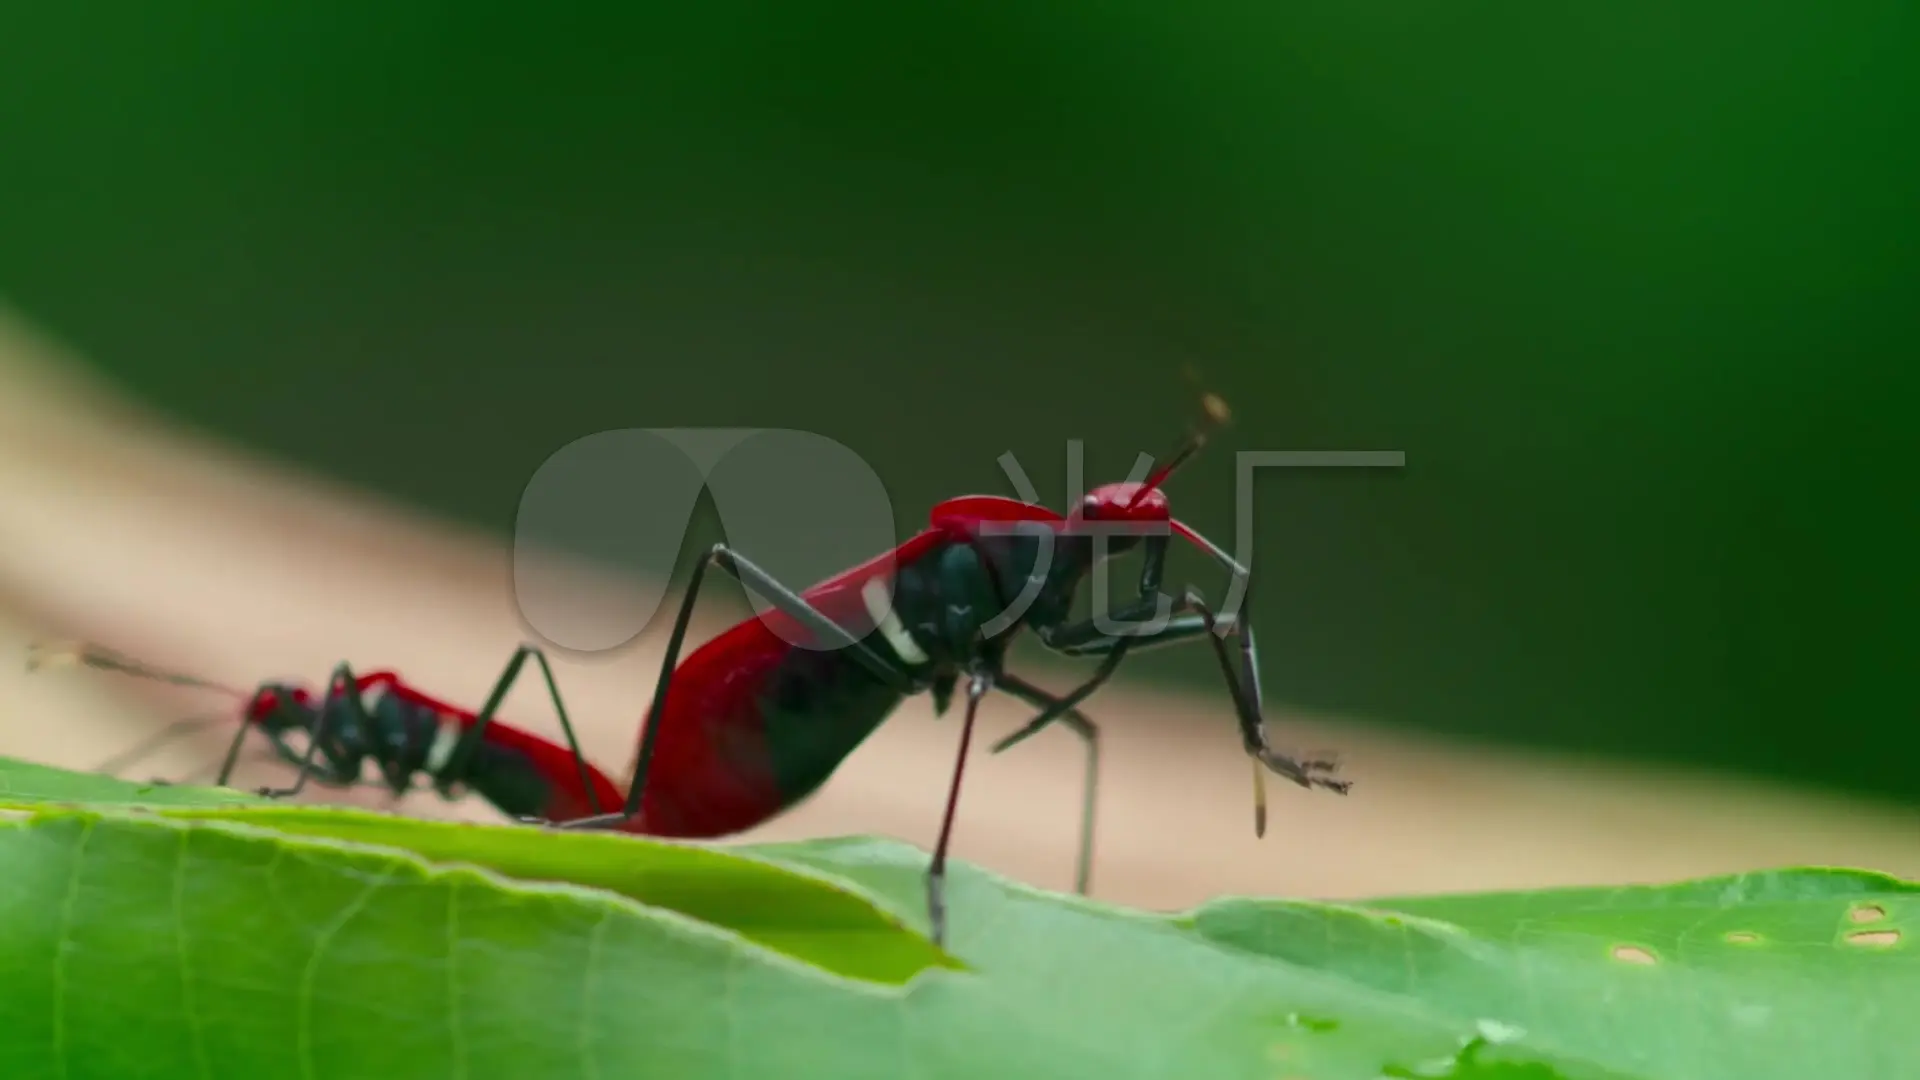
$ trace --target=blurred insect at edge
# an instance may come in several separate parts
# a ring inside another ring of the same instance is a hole
[[[423,693],[389,670],[357,675],[345,662],[335,667],[324,694],[288,681],[265,681],[250,693],[210,680],[157,668],[92,643],[37,644],[29,655],[29,668],[72,663],[219,693],[243,702],[239,725],[214,783],[227,787],[248,732],[258,730],[278,757],[300,770],[289,788],[259,788],[257,794],[278,798],[300,794],[309,778],[327,787],[346,788],[364,783],[365,765],[373,762],[382,784],[396,797],[415,790],[418,776],[440,797],[453,801],[471,791],[509,817],[570,820],[598,813],[622,800],[621,789],[582,755],[544,655],[530,647],[518,649],[482,710],[472,712]],[[541,666],[568,742],[567,747],[493,718],[496,710],[529,658]],[[176,737],[224,720],[203,719],[180,720],[96,770],[114,774]],[[288,738],[298,732],[307,744],[297,750]]]

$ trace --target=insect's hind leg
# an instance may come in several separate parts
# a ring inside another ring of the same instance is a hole
[[[463,778],[474,754],[485,740],[486,731],[529,658],[535,661],[540,670],[577,768],[582,789],[595,816],[601,813],[596,785],[592,781],[589,763],[580,746],[546,655],[540,647],[523,644],[516,649],[485,702],[434,780],[444,790],[443,778]],[[523,822],[546,824],[539,819],[522,819]]]
[[[671,680],[680,660],[695,603],[709,567],[717,565],[739,581],[742,585],[809,630],[834,641],[849,657],[904,694],[915,690],[911,677],[896,663],[880,655],[773,576],[723,544],[716,544],[696,563],[674,623],[632,773],[626,806],[618,812],[551,824],[556,829],[581,829],[619,827],[638,816]]]
[[[1064,697],[1056,696],[1020,678],[1003,673],[998,679],[997,688],[1043,711],[1034,723],[1043,725],[1057,718],[1084,742],[1086,762],[1080,828],[1076,858],[1075,887],[1079,895],[1087,895],[1090,889],[1100,757],[1097,725],[1080,711],[1076,704],[1095,690],[1100,683],[1092,679]]]

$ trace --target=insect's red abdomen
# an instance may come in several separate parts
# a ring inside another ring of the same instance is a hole
[[[793,648],[756,619],[747,620],[702,646],[685,659],[670,687],[638,820],[627,830],[656,836],[699,839],[727,836],[758,826],[785,808],[763,732],[763,718],[758,707],[759,691]]]
[[[671,681],[635,832],[685,838],[718,838],[754,828],[809,796],[845,757],[897,706],[902,697],[850,657],[837,651],[804,649],[790,643],[806,636],[797,623],[778,613],[765,613],[736,625],[688,655]],[[941,543],[942,533],[928,530],[888,553],[808,589],[803,595],[822,613],[861,635],[871,629],[861,592],[868,581],[925,556]]]
[[[625,793],[598,768],[588,763],[585,770],[599,804],[597,809],[581,783],[581,766],[569,748],[501,721],[490,723],[482,736],[484,743],[510,751],[527,762],[546,784],[546,804],[539,813],[551,821],[566,821],[587,817],[619,807],[625,800]],[[376,687],[441,716],[457,718],[463,728],[469,728],[479,719],[473,711],[446,703],[409,686],[390,673],[380,672],[359,679],[363,694]]]

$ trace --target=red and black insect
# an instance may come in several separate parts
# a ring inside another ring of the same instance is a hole
[[[1083,894],[1089,884],[1098,762],[1096,726],[1077,708],[1136,650],[1206,639],[1219,659],[1255,779],[1257,835],[1265,829],[1264,768],[1306,787],[1347,792],[1332,760],[1295,758],[1266,743],[1254,632],[1242,616],[1215,613],[1197,589],[1161,590],[1172,537],[1182,538],[1227,570],[1246,596],[1250,573],[1222,549],[1171,515],[1161,484],[1206,443],[1205,425],[1145,480],[1096,487],[1070,514],[1000,496],[962,496],[936,505],[929,527],[892,551],[798,593],[721,543],[698,562],[672,631],[622,810],[599,812],[620,800],[618,789],[580,754],[545,656],[531,645],[520,648],[479,713],[468,713],[408,688],[390,672],[356,677],[345,664],[334,670],[323,709],[306,689],[269,682],[253,693],[219,779],[229,776],[247,727],[261,727],[280,755],[302,768],[294,787],[262,794],[291,795],[312,775],[332,787],[357,783],[365,760],[374,761],[397,794],[423,773],[443,796],[470,787],[512,817],[562,828],[608,828],[669,838],[714,839],[751,829],[804,800],[910,695],[931,692],[936,714],[945,713],[964,678],[966,705],[959,750],[927,879],[931,930],[943,941],[945,865],[978,702],[995,689],[1040,709],[1032,721],[993,747],[997,753],[1059,721],[1081,736],[1088,751],[1076,884]],[[705,572],[717,564],[776,609],[741,623],[679,659]],[[1025,626],[1056,654],[1103,659],[1090,678],[1068,694],[1054,695],[1004,669],[1013,631]],[[492,719],[528,657],[538,660],[570,743],[567,749]],[[1069,620],[1079,586],[1100,562],[1137,548],[1144,554],[1138,597],[1103,617]],[[212,685],[97,654],[76,656],[87,663],[198,686]],[[284,742],[294,729],[310,735],[303,755]],[[1225,422],[1225,404],[1208,396],[1209,422]]]
[[[563,821],[586,817],[621,804],[621,789],[581,754],[546,658],[532,646],[517,650],[480,712],[470,712],[426,695],[386,670],[357,676],[345,662],[334,668],[323,696],[305,686],[277,680],[263,683],[250,693],[197,677],[154,668],[92,644],[35,647],[28,666],[64,661],[222,693],[243,701],[240,723],[215,782],[226,787],[248,732],[258,729],[281,758],[300,769],[291,787],[257,789],[262,796],[285,797],[299,793],[310,778],[332,788],[361,784],[367,762],[373,763],[384,786],[397,796],[411,791],[420,776],[443,798],[455,799],[470,790],[510,817]],[[569,744],[565,747],[493,718],[529,657],[538,661]],[[99,770],[112,773],[153,751],[163,741],[217,721],[197,718],[179,722]],[[297,750],[288,739],[297,732],[305,737],[305,747]]]
[[[960,745],[926,882],[932,936],[945,939],[944,877],[957,802],[978,703],[990,690],[1002,691],[1041,710],[1032,721],[996,746],[996,753],[1058,721],[1080,734],[1088,749],[1088,782],[1077,879],[1084,893],[1090,864],[1097,731],[1078,706],[1112,675],[1129,651],[1205,639],[1213,645],[1233,703],[1245,751],[1255,762],[1257,834],[1265,831],[1264,767],[1305,787],[1347,792],[1331,760],[1301,760],[1270,748],[1264,729],[1254,633],[1242,616],[1214,612],[1197,589],[1161,590],[1171,537],[1191,543],[1244,585],[1249,571],[1211,541],[1171,516],[1161,484],[1204,445],[1210,428],[1227,420],[1224,402],[1207,395],[1207,422],[1146,480],[1098,486],[1070,514],[1001,496],[963,496],[936,505],[929,527],[886,554],[798,593],[722,543],[699,559],[674,624],[622,811],[550,824],[563,828],[617,828],[664,837],[712,838],[752,828],[808,797],[909,696],[928,691],[939,715],[963,686],[966,703]],[[702,581],[713,565],[725,570],[775,609],[736,625],[679,660]],[[1005,670],[1007,648],[1022,625],[1056,654],[1103,659],[1090,678],[1069,694],[1055,695]],[[1079,586],[1103,559],[1138,548],[1145,558],[1137,597],[1100,617],[1069,620]],[[1227,635],[1238,638],[1238,657],[1228,650]]]

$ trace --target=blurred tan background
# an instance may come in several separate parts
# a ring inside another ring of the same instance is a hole
[[[1185,410],[1187,364],[1235,407],[1235,428],[1169,492],[1186,521],[1218,538],[1252,525],[1264,678],[1289,701],[1415,731],[1613,760],[1703,768],[1920,805],[1912,611],[1920,610],[1920,520],[1900,498],[1917,401],[1920,154],[1909,11],[1875,0],[1759,11],[1731,0],[1683,0],[1659,9],[1422,4],[1115,5],[1093,20],[1071,9],[891,7],[858,2],[649,4],[531,13],[523,5],[284,0],[273,5],[17,5],[0,38],[0,296],[79,347],[93,373],[176,424],[505,541],[541,462],[584,434],[631,427],[787,427],[828,436],[873,466],[906,529],[939,497],[1005,487],[995,461],[1012,452],[1049,500],[1064,497],[1063,441],[1084,439],[1088,478],[1124,474],[1137,450],[1162,454]],[[1242,500],[1227,450],[1404,450],[1406,469],[1267,470]],[[1204,651],[1166,650],[1128,660],[1135,682],[1198,689],[1217,678]],[[584,528],[542,538],[658,576],[656,561]],[[870,555],[867,538],[839,536],[833,561]],[[720,539],[709,514],[689,543]]]
[[[320,679],[336,660],[394,668],[423,689],[473,707],[524,633],[512,600],[508,551],[499,540],[452,527],[176,431],[89,381],[61,346],[9,310],[0,321],[0,647],[16,659],[0,664],[0,754],[89,769],[174,719],[220,709],[222,700],[86,670],[24,671],[25,646],[37,636],[90,637],[149,660],[244,685],[275,675]],[[1147,688],[1123,673],[1088,706],[1107,734],[1095,885],[1099,897],[1167,908],[1230,892],[1336,896],[1649,880],[1798,863],[1862,865],[1920,877],[1920,817],[1911,811],[1672,770],[1613,768],[1380,731],[1359,718],[1293,715],[1278,701],[1270,720],[1286,746],[1339,749],[1356,788],[1346,799],[1274,784],[1273,826],[1264,842],[1251,836],[1249,778],[1222,696]],[[1057,731],[1004,755],[974,760],[960,813],[958,855],[1042,886],[1069,887],[1078,775],[1078,743]],[[810,803],[743,840],[879,832],[930,845],[959,727],[915,702],[878,733]],[[658,659],[659,632],[609,662],[557,661],[558,674],[590,752],[611,773],[626,769]],[[126,776],[210,777],[227,732],[214,729],[128,769]],[[507,713],[517,724],[558,735],[537,681],[516,688]],[[403,812],[491,820],[489,809],[413,796]],[[1011,730],[1026,714],[1003,701],[986,709],[982,742]],[[718,592],[695,629],[701,637],[746,613]],[[314,791],[313,798],[385,806],[382,793]],[[286,776],[259,757],[239,777],[250,786]],[[1035,672],[1046,685],[1067,686],[1069,671]]]
[[[1318,895],[1648,878],[1812,860],[1915,872],[1920,746],[1913,682],[1920,523],[1903,496],[1915,406],[1920,158],[1909,12],[1874,0],[1762,11],[1726,0],[1683,0],[1660,9],[1479,5],[1110,5],[1100,11],[748,1],[530,13],[523,4],[276,3],[269,5],[16,5],[0,36],[0,304],[13,305],[0,342],[0,615],[10,636],[77,635],[233,682],[386,665],[447,699],[474,704],[521,636],[507,554],[531,475],[573,439],[625,427],[766,427],[824,434],[873,466],[905,531],[940,497],[1007,488],[995,462],[1013,453],[1049,502],[1064,497],[1063,441],[1084,440],[1088,480],[1124,475],[1136,452],[1163,453],[1191,398],[1178,373],[1189,364],[1234,407],[1235,426],[1168,491],[1184,520],[1217,539],[1251,528],[1264,681],[1286,744],[1340,750],[1356,787],[1349,799],[1277,788],[1270,836],[1252,838],[1247,771],[1205,650],[1142,654],[1089,705],[1109,735],[1097,886],[1104,896],[1170,905],[1229,890]],[[1074,740],[1056,731],[971,774],[958,850],[1039,884],[1067,883],[1079,773]],[[214,701],[79,671],[31,677],[7,663],[5,750],[83,767]],[[909,708],[771,836],[878,830],[930,841],[958,727]],[[561,676],[604,768],[625,767],[653,679],[652,637],[607,660],[562,660]],[[1269,450],[1404,450],[1407,468],[1268,471],[1242,499],[1230,454]],[[636,576],[666,571],[587,528],[548,540]],[[218,736],[135,768],[178,778],[213,767]],[[730,585],[705,606],[703,634],[748,610]],[[539,688],[519,688],[513,719],[552,732]],[[617,605],[629,587],[582,579],[578,602]],[[841,515],[783,521],[781,551]],[[722,537],[711,514],[695,516],[688,550]],[[1169,574],[1214,587],[1186,551]],[[988,737],[1022,715],[998,703]]]

